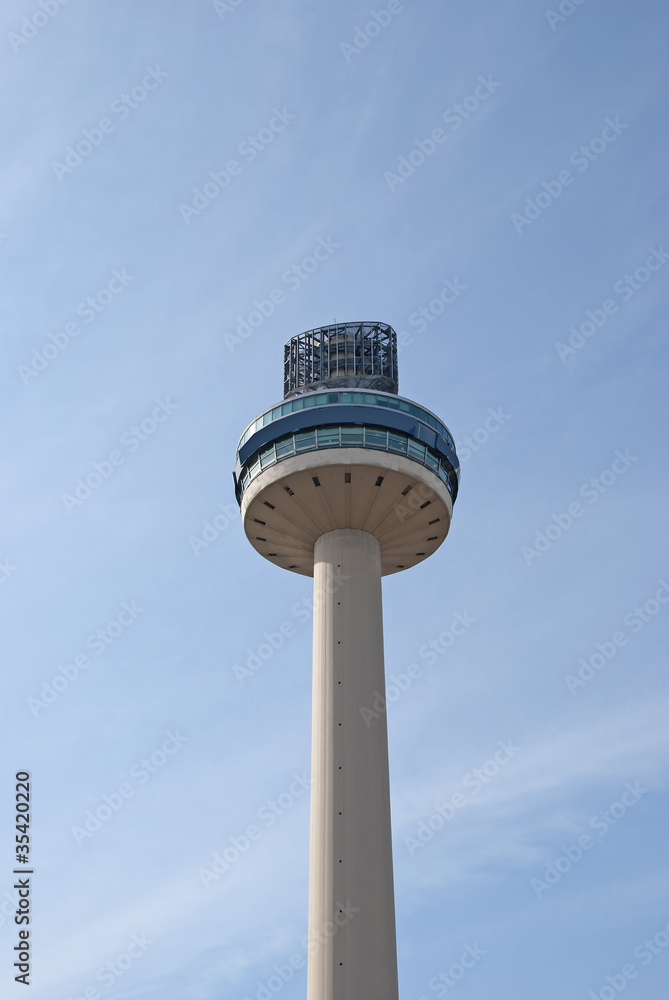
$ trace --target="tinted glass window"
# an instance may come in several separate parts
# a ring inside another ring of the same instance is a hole
[[[330,446],[339,444],[339,427],[328,427],[324,428],[319,428],[317,432],[318,446]]]
[[[393,433],[388,433],[388,448],[393,451],[406,454],[407,448],[407,439],[405,436]]]
[[[365,445],[369,447],[382,449],[386,449],[387,435],[385,431],[366,428],[365,431]]]
[[[295,435],[296,449],[299,451],[312,449],[316,447],[315,431],[308,431],[306,432],[301,432]]]
[[[348,445],[363,444],[363,431],[362,427],[350,426],[343,426],[341,429],[341,441],[342,445]]]

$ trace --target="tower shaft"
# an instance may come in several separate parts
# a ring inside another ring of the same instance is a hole
[[[381,551],[378,539],[366,530],[336,529],[317,537],[314,549],[314,601],[312,777],[309,896],[309,951],[307,1000],[397,1000],[398,992],[390,811],[388,749],[386,716],[380,699],[385,693],[381,585]],[[376,702],[378,715],[364,718],[360,708],[372,708]]]

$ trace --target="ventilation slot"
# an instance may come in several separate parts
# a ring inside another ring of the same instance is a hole
[[[410,491],[413,488],[411,484],[402,491],[401,495],[406,496]]]
[[[384,479],[384,477],[383,476],[379,476],[376,481],[375,484],[376,487],[380,487]]]
[[[432,501],[430,500],[427,501],[421,505],[420,504],[420,509],[423,509],[430,505]]]
[[[345,473],[345,483],[351,483],[351,473]]]
[[[318,477],[313,475],[312,480],[313,482],[316,487],[320,487],[320,481]]]
[[[293,496],[294,495],[294,491],[287,486],[284,486],[284,490],[288,493],[289,496]]]
[[[439,539],[438,538],[438,536],[429,536],[427,540],[430,541]]]
[[[254,522],[264,526],[266,525],[266,522],[257,518],[254,518]]]
[[[256,540],[259,540],[265,542],[268,540],[265,538],[260,536],[256,536]]]
[[[275,506],[269,502],[268,501],[264,501],[264,505],[273,510],[275,509]]]
[[[429,525],[439,522],[440,518],[436,518],[428,522]]]

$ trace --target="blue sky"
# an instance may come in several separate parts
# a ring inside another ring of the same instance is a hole
[[[416,0],[387,5],[284,2],[95,4],[7,0],[2,8],[3,84],[0,244],[4,273],[2,618],[4,663],[1,947],[4,997],[24,995],[12,981],[13,774],[25,768],[33,774],[33,1000],[158,997],[162,1000],[291,1000],[306,994],[304,967],[283,984],[275,970],[304,955],[307,911],[311,656],[310,581],[270,566],[244,540],[231,489],[236,442],[250,419],[282,396],[282,344],[295,333],[337,320],[382,320],[403,334],[399,391],[440,414],[459,443],[463,475],[449,539],[428,562],[383,582],[388,684],[416,662],[423,672],[388,708],[400,987],[403,1000],[441,996],[518,1000],[608,997],[617,984],[634,1000],[664,1000],[669,972],[666,839],[667,694],[665,676],[669,569],[664,542],[667,435],[663,388],[669,236],[666,217],[666,6],[654,0],[631,5],[618,0],[559,3]],[[287,622],[295,630],[253,676],[240,684],[233,670]],[[263,834],[216,880],[201,876],[254,823]],[[456,612],[476,620],[447,650],[427,656],[426,646],[449,628]],[[236,330],[274,291],[276,307],[244,340]],[[77,503],[63,499],[97,468],[100,483]],[[316,270],[302,268],[320,239],[330,250]],[[459,960],[468,945],[479,957],[459,981]],[[460,291],[442,312],[438,298],[448,281]],[[192,544],[219,515],[205,547]],[[88,814],[108,817],[85,836]]]

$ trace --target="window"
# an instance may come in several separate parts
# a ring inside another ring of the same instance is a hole
[[[349,403],[353,402],[353,398],[354,394],[350,392],[343,392],[339,394],[339,401],[342,403]]]
[[[275,463],[276,459],[274,449],[274,444],[265,449],[260,454],[260,459],[262,470]]]
[[[341,426],[341,442],[342,446],[361,446],[363,443],[363,428],[355,426]]]
[[[425,464],[433,471],[438,474],[439,466],[439,462],[437,458],[427,449]]]
[[[291,407],[293,412],[302,409],[304,405],[304,399],[301,397],[297,397],[291,401]]]
[[[315,405],[315,396],[311,395],[303,396],[303,404],[304,408],[306,408]]]
[[[327,394],[320,394],[315,397],[315,405],[319,406],[327,404],[328,400]]]
[[[293,409],[291,401],[281,406],[281,415],[286,415],[292,412]]]
[[[409,439],[408,444],[408,451],[409,457],[424,463],[425,457],[425,447],[416,441]]]
[[[253,464],[250,466],[249,471],[250,477],[253,478],[260,472],[260,462],[259,457],[256,457]]]
[[[367,447],[381,449],[385,450],[387,445],[387,432],[381,430],[369,428],[365,428],[365,446]]]
[[[281,459],[294,452],[295,446],[293,435],[282,439],[276,443],[276,448],[277,460]]]
[[[299,432],[295,435],[296,451],[303,451],[315,449],[316,445],[316,436],[314,430]]]
[[[331,447],[339,445],[339,426],[335,427],[330,427],[318,428],[317,433],[318,447]]]
[[[389,432],[388,435],[388,446],[389,450],[403,454],[406,454],[407,450],[407,440],[406,436],[397,433]]]
[[[271,420],[273,420],[278,419],[281,415],[281,413],[282,407],[280,406],[273,408],[271,412]]]

